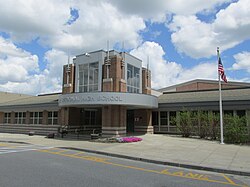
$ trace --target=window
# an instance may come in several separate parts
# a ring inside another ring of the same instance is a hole
[[[224,115],[228,115],[233,116],[233,110],[224,110]]]
[[[246,114],[245,110],[237,110],[236,112],[237,116],[241,117],[245,117],[246,115]]]
[[[168,112],[162,111],[160,113],[160,124],[163,125],[168,125]]]
[[[79,92],[89,92],[98,91],[98,66],[99,66],[98,62],[96,62],[92,63],[79,65]]]
[[[234,113],[233,110],[224,110],[224,115],[225,117],[232,116],[233,116]]]
[[[168,125],[175,126],[176,124],[176,112],[174,111],[170,111],[169,114],[169,122],[170,124]]]
[[[11,123],[11,113],[4,113],[4,123],[9,124]]]
[[[48,112],[48,123],[49,125],[53,125],[58,124],[58,112],[56,111],[50,111],[52,112]]]
[[[95,110],[85,110],[85,125],[96,125],[96,115],[97,111]]]
[[[157,126],[158,124],[158,120],[159,122],[158,117],[158,112],[157,111],[153,111],[152,114],[152,124],[153,126]]]
[[[139,93],[140,89],[140,69],[136,67],[129,64],[127,64],[127,92],[134,93]]]
[[[25,112],[16,112],[15,115],[15,124],[25,124],[26,114]]]
[[[30,124],[42,124],[43,113],[41,112],[31,112],[30,115]]]

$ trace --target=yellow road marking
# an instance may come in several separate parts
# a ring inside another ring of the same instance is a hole
[[[59,152],[55,152],[44,150],[38,150],[36,151],[43,152],[59,155],[73,158],[77,158],[81,159],[88,160],[96,162],[104,163],[104,164],[116,166],[126,168],[138,170],[152,173],[161,174],[178,177],[185,178],[202,181],[217,183],[224,184],[229,184],[233,186],[246,187],[246,185],[237,184],[227,177],[226,176],[227,182],[223,181],[219,181],[211,179],[209,179],[207,175],[195,174],[189,173],[184,175],[182,171],[174,172],[172,173],[167,170],[169,169],[167,169],[160,171],[148,169],[132,166],[114,163],[105,161],[106,159],[101,158],[97,157],[89,156],[79,156],[76,154],[63,154]],[[226,177],[224,176],[223,176],[224,178]]]
[[[72,154],[70,155],[76,156],[82,154],[86,154],[83,152],[77,152],[79,153]]]
[[[42,149],[45,150],[63,150],[55,147],[52,148],[46,149]]]
[[[231,184],[235,185],[235,182],[233,181],[228,177],[224,174],[221,175]]]
[[[63,153],[69,151],[67,150],[59,150],[61,151],[56,151],[56,153]]]
[[[5,144],[0,144],[0,146],[8,148],[18,148],[20,146],[16,146]]]
[[[43,152],[44,152],[52,154],[61,155],[63,156],[75,158],[87,160],[98,162],[102,162],[106,160],[108,160],[103,158],[98,157],[88,156],[80,156],[72,154],[64,154],[60,152],[55,152],[44,150],[38,150],[36,151]]]

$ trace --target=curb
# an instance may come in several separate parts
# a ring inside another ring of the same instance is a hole
[[[138,157],[136,157],[125,155],[118,154],[105,152],[92,150],[86,149],[77,148],[71,147],[57,147],[59,148],[73,150],[81,151],[103,155],[119,158],[122,158],[132,160],[140,161],[144,162],[171,166],[185,168],[190,169],[203,170],[208,171],[221,173],[238,175],[243,176],[250,176],[250,172],[239,171],[237,170],[232,170],[216,168],[201,166],[185,164],[172,162],[155,160]]]
[[[8,143],[12,143],[23,144],[31,144],[29,143],[16,141],[10,141],[0,140],[0,142]]]

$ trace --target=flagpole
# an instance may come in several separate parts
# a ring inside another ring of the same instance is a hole
[[[223,131],[223,115],[222,104],[222,100],[221,85],[221,79],[220,72],[218,71],[219,87],[219,100],[220,116],[220,125],[221,139],[221,143],[219,144],[224,144]],[[217,51],[218,63],[219,63],[220,54],[219,51],[219,47],[217,47]]]

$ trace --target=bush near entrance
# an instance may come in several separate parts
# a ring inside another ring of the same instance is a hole
[[[203,139],[220,140],[220,121],[219,114],[215,114],[211,112],[210,113],[203,111],[194,111],[184,110],[179,113],[175,120],[177,125],[177,128],[180,134],[184,137],[197,136]],[[224,115],[224,139],[226,143],[245,143],[250,142],[247,124],[246,117],[242,117],[229,115]]]

